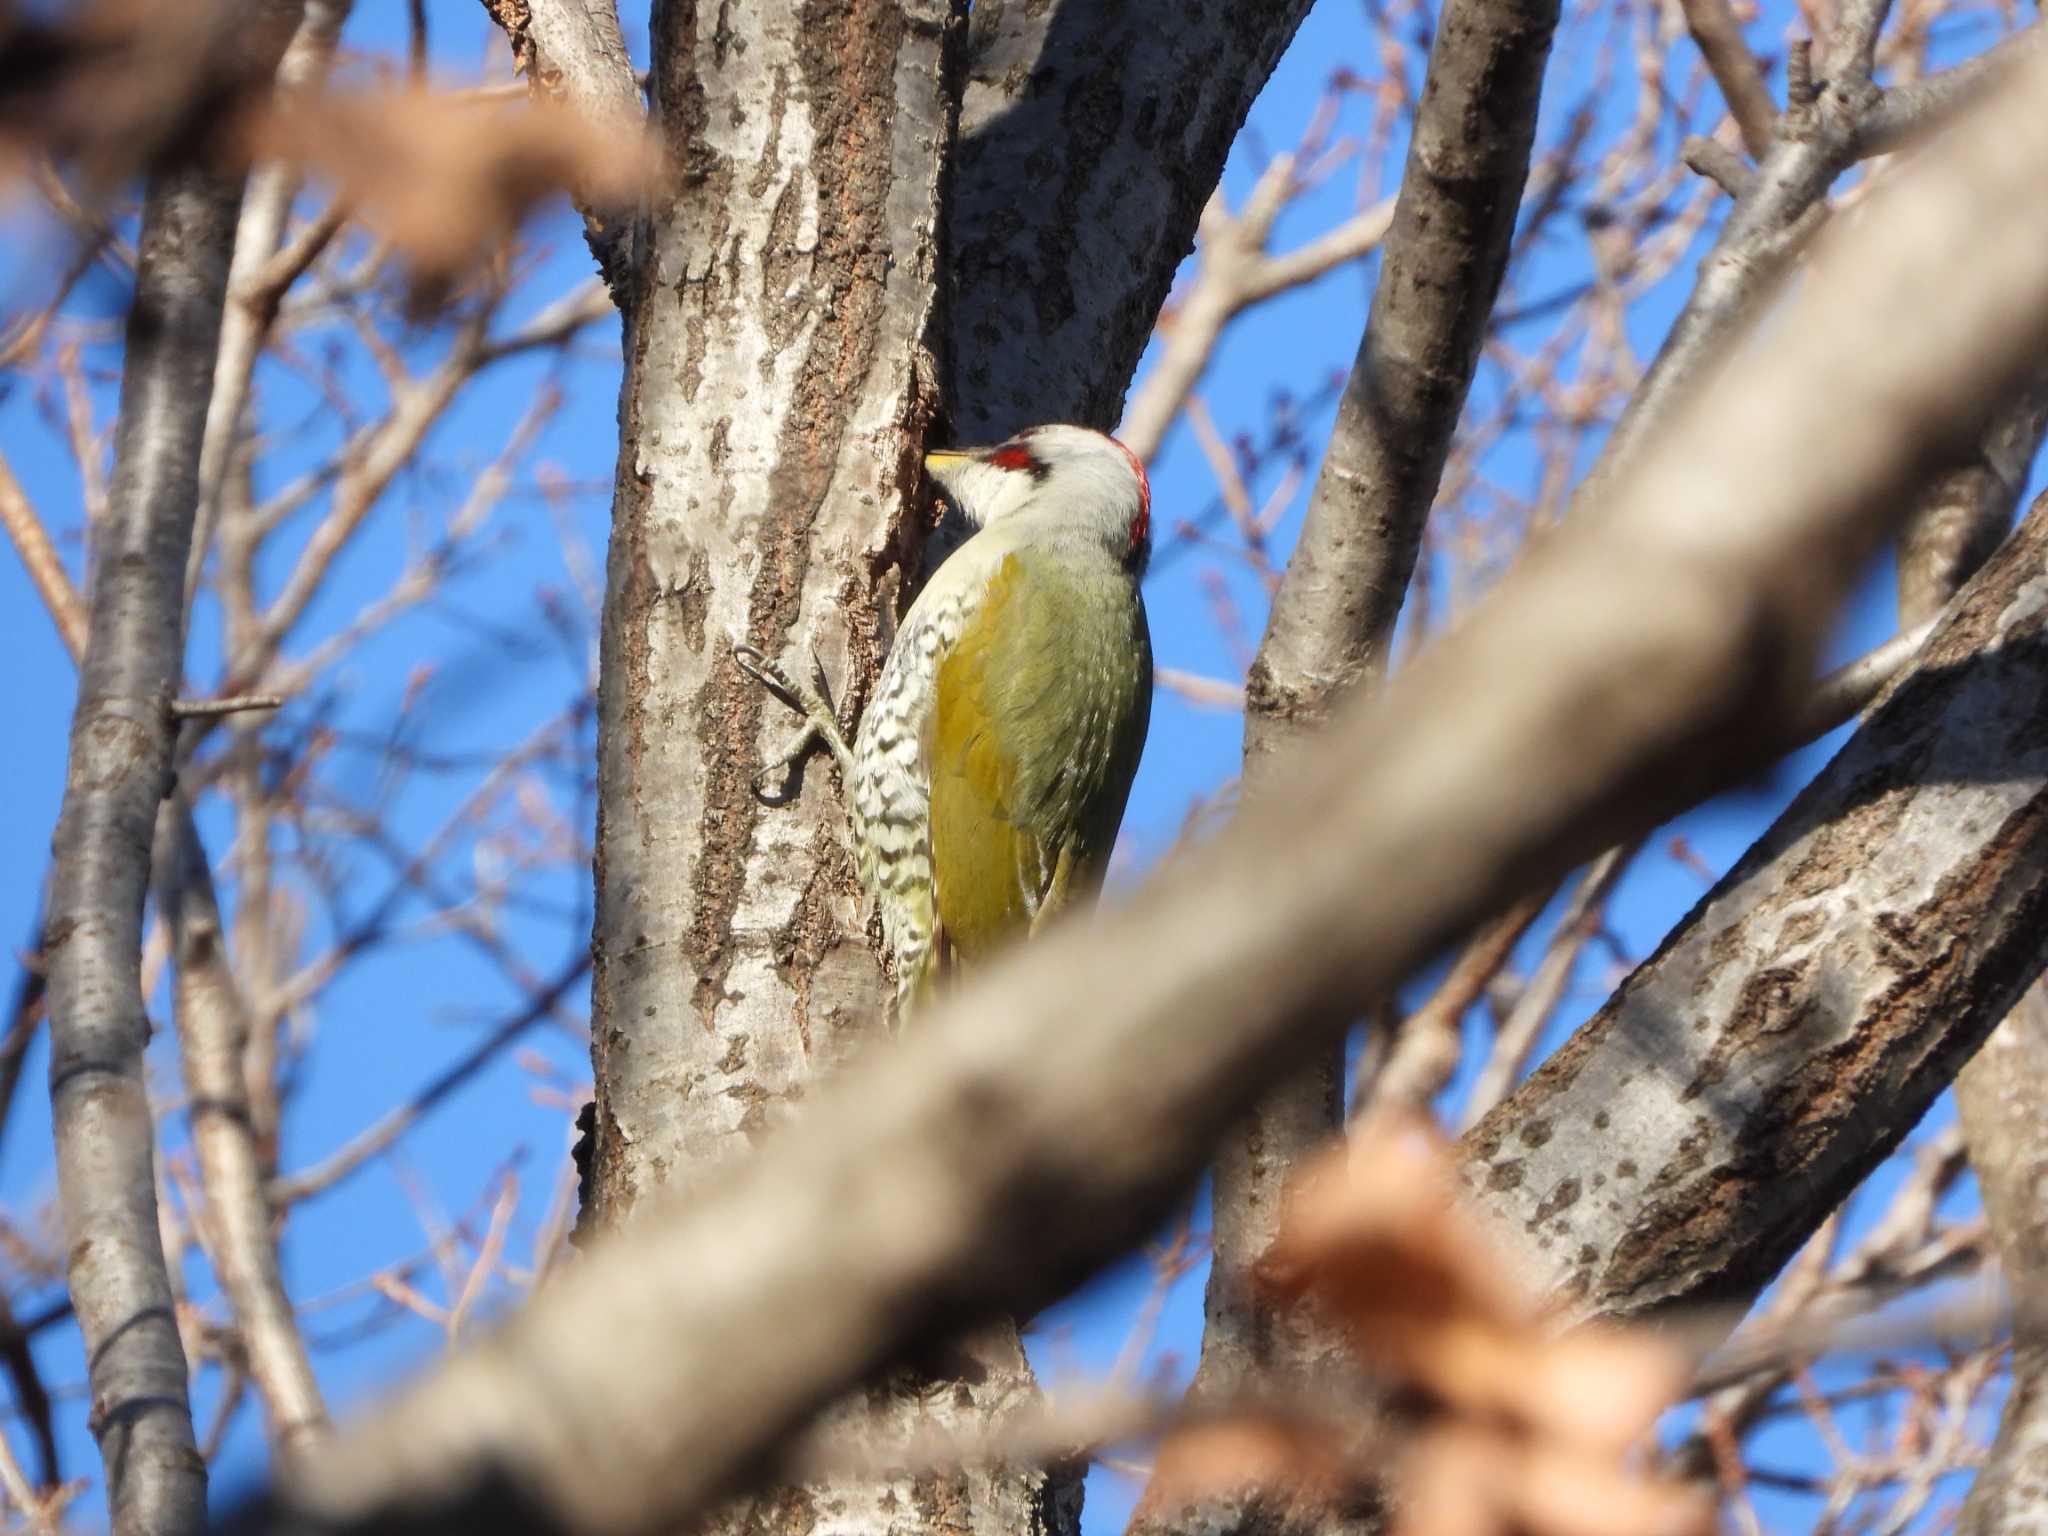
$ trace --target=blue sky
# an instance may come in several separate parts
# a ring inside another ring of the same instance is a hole
[[[379,805],[399,838],[417,847],[475,785],[478,772],[388,780],[379,753],[407,696],[420,745],[443,755],[501,756],[574,698],[592,661],[587,630],[545,616],[577,610],[579,573],[556,519],[601,567],[613,451],[618,350],[608,325],[568,352],[501,366],[468,390],[431,438],[422,468],[400,479],[307,616],[297,652],[346,624],[442,526],[543,380],[558,382],[563,399],[521,460],[522,479],[437,602],[383,630],[292,709],[336,733],[319,770],[329,812]],[[439,1333],[355,1288],[368,1270],[417,1256],[435,1224],[481,1218],[508,1174],[520,1185],[508,1251],[516,1263],[530,1253],[571,1138],[563,1105],[589,1074],[584,1044],[572,1031],[544,1023],[406,1136],[398,1155],[378,1161],[294,1214],[285,1255],[295,1295],[326,1298],[309,1323],[332,1402],[345,1413],[442,1348]],[[440,1069],[521,1002],[493,963],[431,923],[432,905],[414,892],[389,903],[396,938],[347,971],[308,1011],[281,1159],[287,1173],[326,1154]],[[1333,409],[1307,406],[1350,366],[1372,289],[1369,260],[1262,307],[1229,332],[1200,389],[1223,434],[1264,438],[1279,415],[1291,416],[1311,473]],[[17,747],[0,758],[0,869],[0,942],[29,937],[60,794],[73,685],[70,665],[16,561],[2,557],[0,580]],[[1264,597],[1249,569],[1208,549],[1173,550],[1174,526],[1213,508],[1214,482],[1182,425],[1152,466],[1160,557],[1147,593],[1161,663],[1236,678],[1262,624]],[[1161,694],[1131,810],[1120,878],[1135,878],[1180,836],[1191,806],[1232,779],[1242,736],[1238,716]],[[1361,5],[1321,0],[1255,108],[1223,180],[1240,203],[1268,153],[1298,140],[1334,68],[1376,71],[1378,55]],[[1561,1034],[1599,1004],[1624,960],[1642,958],[1704,891],[1702,878],[1657,841],[1627,873],[1609,910],[1615,949],[1588,946],[1555,1029]],[[1117,1267],[1032,1325],[1032,1355],[1051,1385],[1104,1371],[1118,1357],[1152,1281],[1142,1257]],[[336,445],[346,426],[313,376],[329,364],[367,401],[383,390],[362,358],[336,342],[329,355],[265,364],[262,421],[275,440],[262,491]],[[46,389],[0,377],[0,442],[77,569],[80,484]],[[1830,741],[1684,819],[1675,828],[1713,871],[1725,870],[1832,750]],[[535,903],[499,913],[502,937],[545,977],[587,942],[586,882],[565,870],[534,887]],[[39,1051],[0,1144],[0,1197],[11,1220],[25,1221],[53,1189]],[[393,888],[394,868],[370,850],[350,846],[328,868],[332,901],[305,875],[308,945],[359,926]],[[1602,94],[1584,19],[1570,24],[1546,102],[1547,123],[1590,98],[1603,134],[1617,131],[1627,104]],[[70,1394],[58,1405],[67,1471],[91,1469],[75,1334],[64,1325],[37,1341],[46,1380]],[[452,80],[503,67],[477,7],[432,7],[436,66]],[[1200,1346],[1200,1272],[1171,1289],[1147,1357],[1152,1366],[1184,1376]],[[0,260],[0,307],[28,303],[63,247],[17,217]],[[541,222],[529,310],[588,268],[573,222],[558,213]],[[1836,660],[1878,643],[1894,629],[1889,570],[1876,570],[1857,597],[1835,639]],[[563,816],[588,817],[588,723],[532,779]],[[1356,179],[1341,173],[1288,209],[1275,236],[1283,250],[1338,221],[1354,206]],[[1538,249],[1519,294],[1524,301],[1578,280],[1585,243],[1570,223]],[[262,1466],[260,1425],[245,1408],[218,1464],[217,1497],[247,1486]],[[1685,293],[1691,262],[1630,312],[1631,335],[1646,356]],[[1124,1477],[1096,1473],[1086,1523],[1091,1536],[1121,1529],[1134,1488]],[[355,48],[391,47],[401,36],[403,7],[364,4],[348,35]],[[490,836],[462,833],[447,855],[457,881],[485,879],[502,851]],[[191,644],[195,687],[209,686],[219,667],[218,617],[202,603]],[[1511,436],[1487,462],[1489,476],[1508,486],[1530,477],[1534,450]],[[112,348],[85,351],[102,425],[112,410]],[[123,296],[113,280],[88,282],[73,309],[116,316]],[[1790,6],[1772,3],[1752,33],[1765,48],[1783,37]],[[168,1037],[157,1039],[151,1063],[168,1092],[177,1077]],[[1773,1523],[1806,1524],[1810,1502],[1767,1502]],[[1304,498],[1298,495],[1274,536],[1276,555],[1292,542]],[[417,365],[441,344],[430,335],[397,338]],[[213,814],[202,825],[219,859],[232,828]],[[206,1372],[199,1391],[202,1425],[218,1394],[218,1372]],[[566,488],[553,505],[533,488],[543,471]],[[1362,132],[1366,105],[1352,97],[1342,126]],[[1235,635],[1216,620],[1220,598],[1243,617]],[[1284,454],[1260,472],[1256,495],[1276,484]],[[301,539],[320,509],[317,499],[283,540]],[[1541,952],[1548,919],[1524,943],[1524,959]],[[1788,1430],[1781,1460],[1812,1453]],[[262,575],[273,591],[287,567],[275,559]],[[1958,52],[1982,46],[1982,32],[1956,36]],[[638,51],[645,25],[628,5]]]

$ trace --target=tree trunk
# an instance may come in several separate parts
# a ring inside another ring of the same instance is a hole
[[[172,151],[149,172],[137,244],[135,288],[126,331],[110,505],[92,550],[88,634],[82,657],[43,948],[48,961],[51,1102],[70,1289],[90,1368],[91,1428],[105,1462],[110,1524],[117,1535],[178,1536],[204,1525],[207,1481],[190,1414],[187,1367],[157,1218],[154,1126],[142,1061],[151,1026],[140,984],[143,902],[151,877],[152,830],[173,782],[174,698],[184,671],[184,577],[194,529],[202,440],[243,186],[241,176]],[[297,0],[247,0],[222,8],[207,42],[218,44],[233,79],[269,79],[299,18]]]
[[[49,961],[52,1108],[70,1288],[90,1366],[94,1431],[106,1469],[111,1526],[118,1536],[182,1536],[205,1524],[207,1474],[194,1437],[184,1352],[157,1218],[154,1126],[142,1064],[151,1025],[139,984],[143,909],[157,809],[172,787],[173,698],[182,676],[183,581],[196,503],[200,442],[241,192],[239,180],[184,166],[153,174],[144,206],[125,359],[109,514],[94,551],[89,636],[82,661],[63,806],[53,843],[55,875],[44,949]]]
[[[951,284],[948,406],[961,441],[988,443],[1035,422],[1072,422],[1113,430],[1128,385],[1237,131],[1309,7],[1307,0],[984,0],[974,6],[948,222],[947,268]]]
[[[850,853],[847,820],[827,763],[814,762],[788,805],[757,804],[753,777],[794,725],[733,662],[734,638],[792,658],[817,654],[852,714],[880,668],[913,534],[929,388],[916,367],[934,323],[941,170],[950,141],[949,60],[961,28],[942,0],[868,0],[710,12],[677,1],[654,11],[653,111],[680,178],[641,230],[626,294],[627,367],[602,646],[592,1040],[597,1090],[584,1226],[615,1227],[658,1185],[702,1181],[800,1102],[809,1083],[878,1032],[886,995]],[[817,1484],[729,1506],[714,1524],[728,1530],[922,1530],[939,1522],[1006,1534],[1072,1528],[1078,1482],[1028,1469]],[[970,1429],[1036,1395],[1015,1328],[998,1324],[970,1343],[974,1378],[941,1383],[907,1372],[868,1392],[865,1408],[884,1430]]]
[[[2041,1100],[2048,1082],[2048,1005],[2038,987],[2029,991],[1958,1080],[1957,1091],[1971,1158],[2015,1310],[2012,1377],[1997,1436],[1957,1518],[1957,1536],[1990,1536],[2038,1530],[2048,1490],[2048,1337],[2044,1337],[2044,1309],[2048,1307],[2048,1111]]]

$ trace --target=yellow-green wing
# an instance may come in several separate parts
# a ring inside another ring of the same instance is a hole
[[[940,664],[928,750],[934,891],[940,929],[951,952],[971,961],[1046,918],[1067,900],[1092,895],[1099,886],[1129,792],[1150,712],[1151,660],[1142,607],[1128,584],[1110,586],[1057,560],[1012,552],[999,566],[977,613]]]

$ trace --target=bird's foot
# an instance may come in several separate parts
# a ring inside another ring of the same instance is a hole
[[[734,639],[733,651],[737,664],[765,690],[803,719],[804,725],[785,751],[766,765],[753,777],[752,788],[756,798],[769,805],[786,804],[795,790],[790,778],[814,746],[823,743],[844,770],[851,770],[852,754],[839,722],[821,660],[812,652],[815,686],[807,687],[794,681],[782,666],[757,648]],[[783,788],[771,794],[766,785],[779,778]]]

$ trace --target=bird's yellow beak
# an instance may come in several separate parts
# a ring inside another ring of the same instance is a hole
[[[938,473],[964,462],[971,457],[968,453],[950,450],[927,452],[923,461],[928,471]]]

